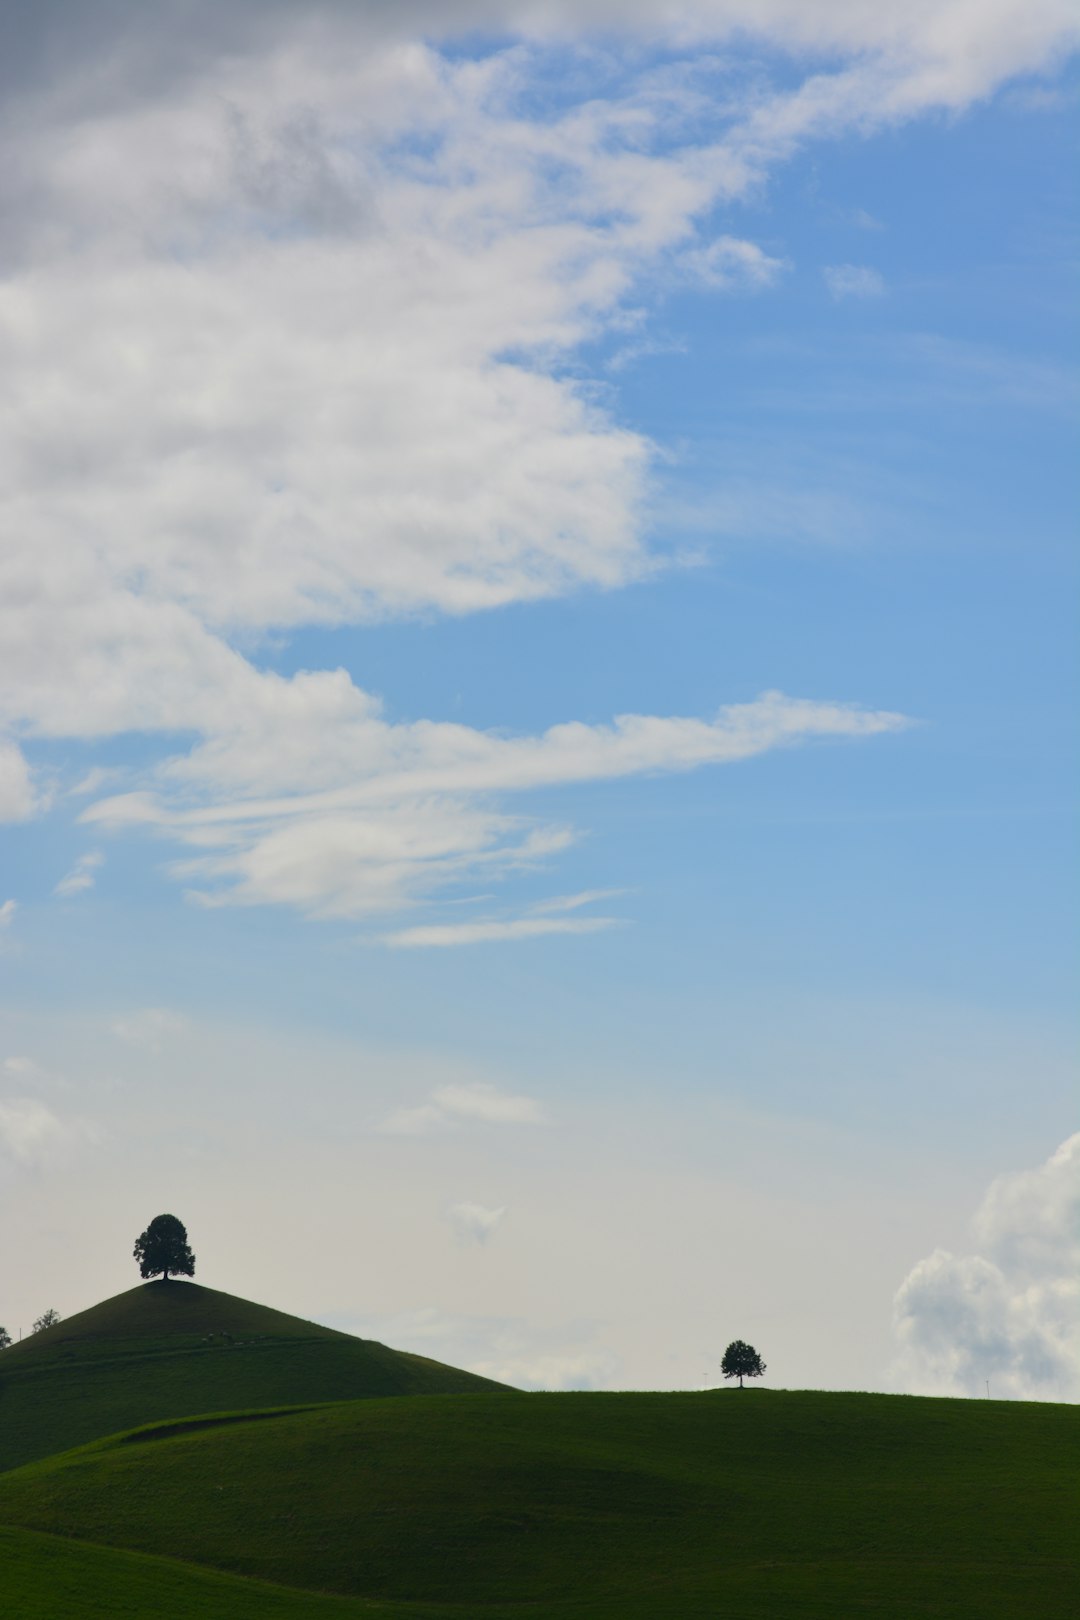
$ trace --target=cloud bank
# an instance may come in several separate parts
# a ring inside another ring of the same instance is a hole
[[[894,1327],[901,1349],[892,1374],[899,1387],[921,1393],[980,1396],[989,1388],[993,1397],[1074,1401],[1080,1394],[1080,1136],[1071,1136],[1039,1169],[1002,1176],[992,1184],[972,1225],[977,1252],[957,1257],[941,1248],[914,1266],[895,1297]]]
[[[502,807],[501,796],[548,785],[730,761],[809,736],[862,736],[895,728],[899,717],[772,696],[708,719],[635,715],[516,739],[422,721],[392,725],[342,670],[278,676],[257,660],[262,637],[423,613],[462,614],[640,579],[667,561],[644,517],[656,451],[579,372],[583,343],[637,325],[656,287],[693,277],[723,296],[769,291],[785,264],[759,244],[716,227],[722,207],[757,190],[800,146],[970,104],[1016,74],[1048,70],[1078,38],[1072,9],[1056,0],[917,2],[895,15],[866,0],[689,0],[668,4],[462,3],[138,6],[118,0],[87,18],[76,4],[43,3],[9,19],[1,215],[9,255],[0,285],[0,524],[12,540],[0,555],[0,818],[25,819],[48,803],[19,744],[151,734],[166,758],[86,813],[98,826],[147,827],[189,849],[174,874],[207,903],[286,904],[321,917],[393,912],[481,868],[490,877],[559,852],[573,829],[531,826]],[[568,64],[600,71],[575,98]],[[401,929],[393,944],[449,943]],[[771,81],[762,59],[788,59]],[[497,42],[465,52],[463,35]]]

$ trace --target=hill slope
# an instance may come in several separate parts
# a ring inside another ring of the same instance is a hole
[[[502,1386],[443,1364],[367,1341],[192,1283],[156,1282],[140,1286],[79,1314],[0,1353],[0,1471],[136,1425],[208,1411],[392,1395],[492,1391]]]
[[[289,1586],[374,1600],[405,1617],[456,1605],[459,1617],[543,1614],[546,1620],[666,1620],[736,1614],[744,1620],[847,1616],[1062,1620],[1073,1612],[1077,1577],[1075,1467],[1080,1411],[1071,1407],[876,1396],[726,1390],[688,1395],[511,1395],[370,1401],[244,1419],[236,1416],[122,1436],[0,1477],[0,1522],[153,1553]]]
[[[195,1620],[354,1620],[462,1620],[458,1609],[374,1604],[289,1589],[206,1570],[174,1560],[126,1552],[29,1532],[0,1528],[0,1554],[5,1612],[22,1620]]]

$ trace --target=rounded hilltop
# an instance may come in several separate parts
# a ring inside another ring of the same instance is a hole
[[[10,1349],[19,1363],[65,1355],[130,1353],[138,1346],[164,1351],[181,1349],[185,1340],[193,1347],[204,1344],[208,1336],[231,1335],[235,1338],[338,1339],[360,1344],[353,1336],[199,1284],[159,1279],[135,1287],[65,1319],[44,1332],[33,1335]]]
[[[195,1283],[159,1280],[140,1285],[70,1317],[0,1353],[0,1454],[7,1468],[134,1426],[209,1412],[404,1395],[471,1394],[498,1391],[506,1386],[448,1365],[364,1339]]]

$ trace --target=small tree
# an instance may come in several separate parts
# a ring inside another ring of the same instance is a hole
[[[721,1370],[725,1378],[739,1377],[739,1388],[744,1387],[743,1382],[744,1377],[758,1377],[764,1374],[766,1367],[757,1351],[750,1345],[739,1339],[729,1344],[724,1354],[721,1366]]]
[[[61,1321],[60,1313],[54,1309],[50,1308],[34,1321],[32,1328],[32,1333],[38,1333],[56,1325]]]
[[[9,1347],[12,1342],[11,1336],[4,1327],[0,1326],[0,1350]]]
[[[133,1252],[143,1278],[150,1278],[160,1274],[163,1281],[168,1281],[170,1274],[193,1276],[195,1271],[195,1257],[189,1246],[186,1229],[181,1221],[172,1214],[163,1214],[154,1218],[146,1230],[137,1238]]]

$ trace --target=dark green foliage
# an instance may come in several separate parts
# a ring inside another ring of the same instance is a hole
[[[309,1614],[322,1615],[315,1592],[339,1592],[342,1616],[507,1620],[518,1613],[548,1620],[859,1620],[1063,1620],[1071,1611],[1077,1582],[1074,1459],[1080,1435],[1080,1410],[1068,1406],[766,1391],[752,1402],[732,1402],[723,1392],[677,1395],[509,1395],[368,1401],[242,1420],[238,1414],[121,1437],[0,1477],[0,1523],[62,1534],[151,1554],[164,1546],[176,1559],[312,1593]],[[162,1594],[171,1593],[174,1566],[163,1561]],[[165,1603],[131,1613],[172,1615]],[[99,1612],[59,1606],[66,1619]]]
[[[490,1391],[501,1386],[454,1368],[349,1335],[192,1283],[157,1281],[133,1288],[5,1351],[0,1366],[0,1471],[141,1424],[207,1411],[352,1399],[360,1396]]]
[[[721,1365],[722,1374],[726,1378],[738,1377],[741,1389],[744,1377],[758,1377],[764,1374],[766,1367],[756,1350],[744,1341],[736,1340],[729,1344],[724,1354]]]
[[[32,1323],[32,1333],[36,1334],[57,1326],[61,1321],[60,1313],[51,1307]]]
[[[155,1217],[144,1232],[137,1238],[133,1253],[140,1269],[140,1275],[145,1279],[160,1275],[166,1282],[170,1274],[191,1277],[195,1274],[195,1257],[190,1248],[185,1227],[178,1218],[170,1214],[162,1214]]]
[[[4,1327],[0,1325],[0,1350],[4,1349],[11,1345],[13,1341],[10,1335]]]

